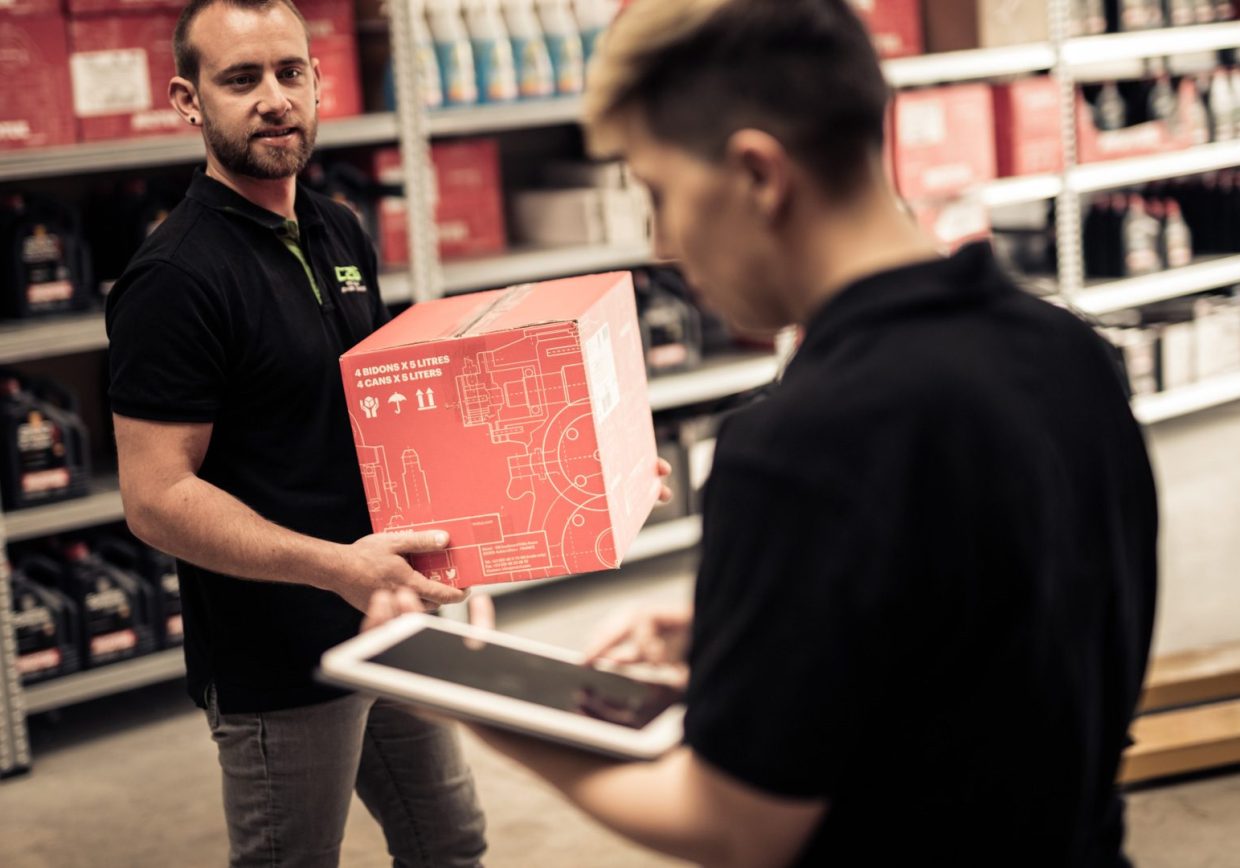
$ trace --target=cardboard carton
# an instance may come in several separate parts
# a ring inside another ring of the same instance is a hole
[[[0,19],[4,18],[33,16],[42,17],[57,17],[62,14],[60,0],[0,0]]]
[[[996,164],[993,105],[990,88],[983,84],[967,84],[901,92],[895,97],[891,124],[893,173],[900,193],[908,199],[949,197],[996,177]]]
[[[656,451],[631,274],[617,272],[442,299],[411,308],[345,354],[341,366],[360,467],[375,531],[444,529],[452,542],[446,553],[413,557],[414,566],[430,578],[459,587],[573,574],[617,567],[658,498]]]
[[[922,27],[921,0],[850,0],[851,5],[870,31],[876,50],[881,58],[888,59],[922,54],[924,50],[924,44]]]
[[[431,149],[431,159],[435,174],[437,196],[436,213],[440,256],[447,258],[503,251],[506,245],[506,231],[503,207],[498,143],[493,139],[464,139],[455,141],[435,143]],[[408,217],[407,204],[403,196],[389,195],[379,201],[379,244],[382,261],[390,265],[408,264],[409,259],[407,236]],[[386,187],[395,187],[403,184],[403,171],[398,148],[376,150],[373,160],[374,175],[378,183]]]
[[[57,17],[0,17],[0,79],[5,83],[0,90],[0,150],[71,144],[75,139],[74,119],[70,109],[70,85],[67,64],[68,53],[64,19]]]
[[[938,52],[999,47],[1043,41],[1049,39],[1049,18],[1046,0],[937,0],[925,4],[926,47],[929,52]]]
[[[998,175],[1004,177],[1060,172],[1063,167],[1063,156],[1057,82],[1049,76],[1036,76],[994,86],[994,123]]]
[[[177,15],[168,11],[133,15],[71,19],[69,25],[74,113],[77,119],[79,139],[86,141],[198,132],[183,121],[171,106],[167,94],[168,84],[175,72],[172,41]]]
[[[353,4],[336,0],[302,0],[296,5],[306,21],[310,36],[310,55],[319,60],[322,75],[321,102],[319,106],[319,115],[321,119],[355,116],[363,112],[360,80],[358,46]]]

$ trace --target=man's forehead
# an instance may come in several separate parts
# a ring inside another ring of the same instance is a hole
[[[283,3],[275,3],[265,9],[250,9],[218,3],[202,11],[194,20],[188,37],[199,54],[201,65],[206,69],[215,70],[241,65],[261,66],[275,59],[297,58],[309,61],[308,36],[301,22]]]

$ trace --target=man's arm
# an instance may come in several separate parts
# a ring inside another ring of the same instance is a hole
[[[763,794],[730,778],[703,761],[688,747],[682,747],[654,763],[617,763],[568,748],[483,727],[471,727],[485,742],[548,781],[585,813],[620,834],[654,850],[713,868],[777,868],[790,863],[803,849],[827,810],[827,802],[782,799]]]
[[[423,599],[438,604],[461,602],[466,593],[420,576],[401,555],[442,549],[447,540],[445,533],[441,541],[432,533],[374,534],[345,546],[290,531],[267,520],[236,498],[197,476],[214,428],[210,423],[163,423],[114,415],[122,498],[127,521],[134,534],[153,547],[210,570],[242,578],[307,585],[336,593],[363,612],[374,589],[410,587]]]

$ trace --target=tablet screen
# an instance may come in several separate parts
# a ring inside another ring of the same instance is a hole
[[[651,684],[620,675],[545,657],[535,654],[434,629],[423,629],[369,659],[373,662],[429,677],[637,729],[643,728],[681,698],[681,691],[665,685]]]

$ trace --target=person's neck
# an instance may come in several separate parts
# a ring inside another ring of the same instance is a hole
[[[941,257],[941,247],[922,231],[900,205],[890,190],[884,188],[848,207],[812,222],[802,234],[799,242],[807,268],[796,283],[802,288],[792,306],[797,323],[805,324],[821,306],[847,287],[865,277],[904,266]]]
[[[224,168],[212,155],[208,155],[206,175],[227,186],[249,201],[288,220],[296,220],[296,177],[267,180],[248,177],[231,172]]]

